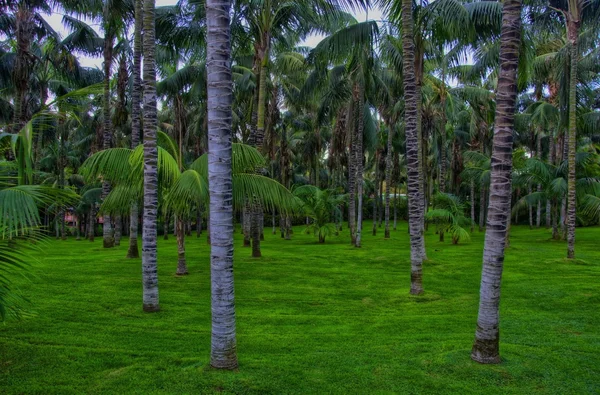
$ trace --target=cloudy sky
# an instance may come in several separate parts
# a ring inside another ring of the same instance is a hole
[[[63,15],[59,13],[54,13],[46,18],[54,29],[61,33],[64,38],[68,33],[62,24],[62,19]],[[84,56],[80,56],[79,59],[82,66],[93,67],[101,67],[102,60],[99,58],[95,58]],[[303,44],[312,47],[316,46],[324,36],[314,35],[307,38]],[[382,20],[382,14],[379,9],[371,9],[368,14],[368,18],[371,20]],[[156,6],[163,6],[176,4],[177,0],[156,0]],[[365,21],[367,17],[366,12],[358,12],[354,14],[358,21]],[[92,24],[99,32],[99,25]]]

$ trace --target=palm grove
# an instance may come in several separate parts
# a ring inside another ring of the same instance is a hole
[[[50,233],[64,239],[69,235],[93,241],[101,233],[104,248],[114,248],[128,234],[127,259],[139,258],[138,233],[140,229],[144,312],[158,312],[157,237],[175,235],[178,255],[173,266],[179,276],[187,274],[185,239],[206,229],[211,250],[212,367],[230,369],[237,368],[233,273],[233,233],[239,223],[249,255],[259,258],[265,228],[290,240],[293,225],[304,225],[322,244],[346,227],[355,248],[369,242],[362,221],[373,218],[372,235],[382,230],[385,238],[410,237],[410,294],[421,295],[427,280],[424,232],[436,232],[443,243],[447,234],[453,243],[467,242],[475,227],[486,232],[478,319],[472,358],[481,363],[499,363],[499,301],[503,261],[511,223],[551,229],[553,238],[566,241],[566,257],[575,258],[575,227],[597,224],[600,218],[600,189],[596,131],[600,123],[600,29],[599,1],[478,1],[439,0],[432,2],[382,1],[375,4],[384,10],[385,20],[358,22],[351,14],[371,4],[358,0],[287,2],[276,0],[183,0],[172,6],[155,7],[155,0],[64,2],[2,1],[0,24],[0,103],[2,159],[0,197],[2,240],[0,311],[2,317],[22,314],[21,300],[11,291],[10,274],[23,268],[23,250]],[[64,38],[44,20],[51,11],[63,13]],[[102,59],[102,69],[82,67],[79,60],[83,56]],[[314,33],[326,36],[314,49],[301,44]],[[409,220],[409,235],[392,233],[398,220]]]

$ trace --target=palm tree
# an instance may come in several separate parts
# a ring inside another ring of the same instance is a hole
[[[511,180],[514,118],[517,90],[517,70],[519,57],[521,17],[521,0],[507,0],[503,3],[500,57],[500,69],[497,92],[497,101],[492,154],[490,192],[487,224],[484,248],[479,310],[476,333],[471,358],[479,363],[499,363],[499,315],[500,287],[504,257],[508,219],[510,214],[511,195],[512,189]]]
[[[423,294],[422,277],[422,266],[423,258],[422,254],[423,236],[422,228],[423,224],[423,213],[421,209],[420,178],[419,146],[417,132],[417,87],[415,77],[415,45],[413,41],[413,31],[412,0],[402,0],[402,36],[403,58],[403,73],[405,100],[405,128],[406,140],[407,182],[409,214],[409,219],[411,267],[411,282],[410,293],[416,295]]]
[[[334,190],[322,190],[317,187],[311,185],[307,185],[296,188],[293,193],[301,200],[301,207],[305,210],[306,214],[312,221],[306,226],[306,233],[313,233],[318,236],[319,243],[324,243],[327,236],[337,233],[337,229],[332,222],[332,213],[335,218],[342,213],[339,208],[346,198],[344,195],[340,195]]]
[[[212,319],[211,342],[211,366],[220,369],[234,369],[238,367],[236,345],[233,264],[233,233],[232,168],[231,164],[232,154],[231,108],[232,102],[231,50],[230,27],[230,0],[206,0],[207,32],[208,126],[208,142],[209,148],[208,167],[210,206],[211,270],[211,303]]]
[[[155,0],[144,0],[143,7],[144,12],[143,23],[143,52],[144,56],[143,73],[143,127],[144,139],[143,143],[144,171],[144,195],[142,243],[143,304],[143,309],[147,312],[154,312],[159,310],[158,280],[157,271],[157,229],[156,224],[158,208],[158,178],[157,121],[156,74],[155,51],[156,47],[155,38]]]
[[[433,197],[432,202],[433,209],[426,214],[425,220],[435,222],[439,235],[440,242],[444,242],[444,235],[447,230],[452,234],[452,243],[457,244],[462,240],[469,240],[470,236],[465,227],[471,225],[471,221],[464,215],[465,208],[464,204],[459,197],[451,194],[439,193]]]

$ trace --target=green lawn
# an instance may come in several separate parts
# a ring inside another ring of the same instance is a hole
[[[159,242],[160,314],[142,313],[140,260],[125,260],[127,240],[115,249],[103,251],[101,241],[51,241],[30,270],[35,277],[21,288],[31,298],[36,316],[0,326],[0,393],[260,393],[523,393],[600,393],[600,228],[577,229],[576,262],[565,261],[566,243],[549,241],[549,231],[514,227],[504,271],[501,313],[502,365],[482,366],[469,359],[475,329],[484,234],[476,232],[469,244],[439,243],[431,230],[427,236],[428,262],[424,265],[424,296],[409,297],[409,263],[408,236],[404,222],[388,241],[383,239],[383,228],[375,238],[366,222],[363,249],[350,248],[347,233],[321,244],[297,227],[292,241],[285,241],[267,232],[262,259],[250,259],[250,250],[242,248],[241,234],[236,234],[235,270],[239,371],[219,372],[208,368],[210,337],[209,255],[205,237],[187,239],[189,277],[176,278],[176,239]]]

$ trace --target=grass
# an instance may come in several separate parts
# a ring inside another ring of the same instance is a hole
[[[174,238],[159,242],[159,277],[161,312],[153,314],[142,313],[140,260],[125,260],[127,240],[119,247],[105,252],[100,241],[51,241],[32,265],[33,280],[22,283],[21,290],[31,298],[36,316],[0,326],[0,393],[118,393],[403,393],[566,393],[598,393],[600,389],[600,271],[599,228],[577,229],[576,261],[565,261],[566,244],[549,240],[549,231],[514,227],[504,271],[501,311],[501,349],[503,364],[485,367],[469,360],[477,314],[483,235],[475,231],[469,244],[439,243],[431,230],[426,237],[430,261],[424,265],[424,296],[409,297],[409,248],[405,223],[387,241],[381,228],[377,237],[370,236],[371,225],[366,222],[363,249],[350,248],[347,233],[321,244],[298,228],[290,242],[268,234],[262,246],[264,258],[254,260],[236,233],[235,267],[239,370],[234,372],[215,371],[208,367],[210,338],[210,294],[208,248],[205,237],[186,239],[190,276],[176,278],[176,244]]]

